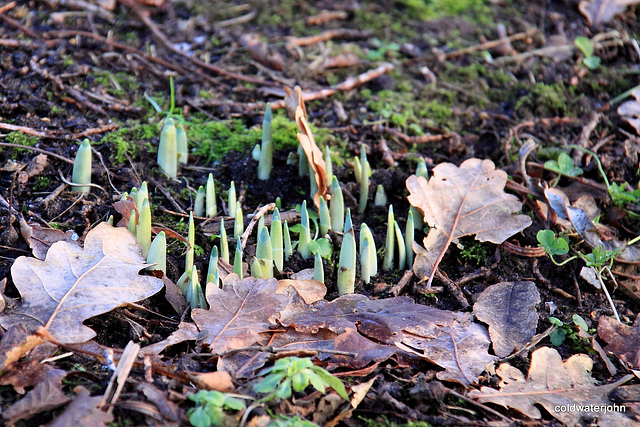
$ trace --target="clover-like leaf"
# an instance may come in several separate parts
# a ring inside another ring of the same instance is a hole
[[[126,229],[113,227],[106,223],[101,223],[87,234],[83,248],[65,241],[59,241],[50,246],[44,261],[27,257],[19,257],[11,268],[13,280],[22,298],[21,303],[9,313],[0,316],[0,325],[6,328],[20,323],[32,329],[44,327],[53,338],[62,343],[82,343],[94,337],[97,333],[82,324],[85,319],[102,314],[127,303],[132,303],[149,297],[162,289],[163,283],[159,278],[138,275],[139,271],[148,266],[135,239]]]
[[[564,238],[556,236],[555,232],[551,230],[540,230],[536,236],[540,246],[547,254],[552,255],[564,255],[568,253],[569,249],[567,241]]]
[[[563,175],[575,177],[583,174],[583,170],[580,168],[575,166],[572,158],[566,153],[562,151],[556,160],[550,160],[544,163],[544,168]]]

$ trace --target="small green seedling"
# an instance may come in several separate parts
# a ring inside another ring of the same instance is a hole
[[[594,55],[595,47],[593,43],[589,38],[582,36],[578,36],[574,41],[574,45],[579,49],[584,56],[582,62],[588,69],[593,70],[597,69],[601,65],[601,60],[598,56]]]
[[[544,163],[544,168],[562,175],[574,177],[584,174],[581,168],[575,166],[572,158],[566,153],[562,152],[558,156],[557,160],[550,160]]]
[[[239,399],[217,391],[209,391],[201,390],[196,393],[189,396],[189,399],[196,403],[196,407],[190,409],[187,413],[187,417],[192,426],[197,427],[201,427],[220,426],[224,424],[226,418],[224,410],[233,410],[237,411],[245,409],[245,405],[243,401]]]
[[[92,152],[89,140],[85,139],[80,146],[77,151],[73,167],[72,178],[73,183],[81,185],[76,186],[72,186],[72,191],[88,194],[90,191],[91,187],[85,184],[91,184],[92,156]]]
[[[554,258],[554,255],[566,255],[569,251],[568,242],[562,237],[558,236],[551,230],[540,230],[536,236],[540,246],[549,256],[552,262],[558,266],[561,266],[577,258],[577,256],[573,256],[559,264]]]
[[[254,391],[269,394],[260,401],[267,402],[274,398],[283,399],[287,399],[292,396],[293,391],[298,392],[302,392],[310,385],[321,393],[325,393],[325,388],[330,387],[338,393],[343,398],[348,401],[349,397],[341,380],[335,377],[321,367],[315,366],[310,358],[300,358],[292,356],[280,359],[272,366],[261,371],[258,375],[267,375],[262,381],[254,386]]]
[[[609,188],[609,193],[611,197],[614,204],[619,207],[622,207],[628,203],[637,204],[640,200],[640,188],[632,191],[630,185],[626,182],[619,184],[612,182]]]
[[[589,333],[589,329],[588,326],[583,318],[577,314],[573,314],[572,319],[575,326],[566,325],[559,319],[555,317],[550,317],[549,321],[551,324],[556,326],[556,328],[549,336],[551,343],[556,347],[561,345],[568,339],[572,346],[573,347],[582,346],[586,343],[585,336],[580,334],[580,330],[584,331],[584,333]]]

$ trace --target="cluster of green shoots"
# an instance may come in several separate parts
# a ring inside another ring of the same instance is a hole
[[[337,378],[319,366],[315,366],[310,358],[287,357],[280,359],[272,366],[261,371],[258,375],[265,376],[263,380],[253,386],[255,392],[266,394],[258,403],[264,404],[275,399],[285,400],[290,398],[294,392],[299,393],[303,392],[310,386],[324,394],[327,388],[332,388],[339,396],[348,401],[349,397],[344,384]],[[225,411],[239,411],[245,409],[246,405],[242,400],[235,396],[217,391],[209,391],[201,390],[196,393],[190,395],[189,399],[195,403],[195,407],[190,409],[187,413],[188,421],[195,427],[204,427],[230,425]],[[278,416],[271,425],[292,426],[315,426],[317,425],[298,417],[292,417]]]

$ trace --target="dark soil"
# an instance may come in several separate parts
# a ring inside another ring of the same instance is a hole
[[[609,181],[638,186],[638,139],[633,128],[620,118],[610,100],[640,83],[638,46],[628,41],[640,35],[639,8],[633,6],[611,21],[590,28],[577,8],[577,2],[469,1],[476,5],[447,16],[422,1],[334,2],[309,3],[292,1],[202,3],[186,0],[145,7],[170,44],[237,76],[216,73],[169,50],[125,2],[116,4],[112,20],[85,10],[74,11],[59,3],[22,1],[0,16],[0,140],[13,146],[0,146],[0,277],[7,278],[5,296],[19,297],[9,271],[16,258],[32,254],[20,233],[19,218],[83,235],[116,212],[112,205],[122,193],[148,180],[154,211],[154,222],[186,236],[186,220],[197,189],[213,173],[220,201],[225,201],[230,182],[234,181],[246,215],[280,197],[283,210],[291,210],[306,200],[310,204],[308,176],[300,177],[296,166],[286,164],[290,153],[295,153],[295,125],[277,146],[270,181],[257,180],[257,163],[251,156],[266,102],[278,102],[283,85],[300,85],[305,92],[317,92],[390,61],[395,69],[369,82],[305,103],[321,149],[328,144],[334,155],[334,173],[343,185],[346,207],[351,208],[357,241],[362,222],[371,227],[378,250],[385,245],[387,208],[373,206],[375,188],[382,184],[402,229],[409,210],[405,180],[415,172],[417,156],[425,157],[429,169],[444,161],[458,164],[471,157],[490,159],[516,183],[525,185],[518,163],[518,149],[530,139],[539,145],[527,160],[541,165],[571,144],[583,144],[597,151]],[[558,268],[547,257],[526,258],[497,245],[462,240],[463,250],[453,244],[439,267],[459,288],[470,305],[486,287],[504,281],[531,280],[537,283],[542,299],[537,333],[547,330],[552,315],[573,326],[572,316],[577,313],[594,327],[600,315],[613,315],[604,295],[577,277],[584,262],[577,260]],[[435,380],[436,366],[422,362],[409,365],[399,357],[374,368],[363,380],[379,375],[370,395],[343,425],[393,425],[422,420],[435,425],[466,424],[481,425],[499,418],[442,392],[442,386],[465,394],[464,387]],[[161,294],[141,303],[154,313],[120,309],[90,320],[99,345],[122,349],[130,339],[146,345],[167,338],[182,319],[176,316]],[[157,169],[158,124],[165,114],[156,112],[145,98],[146,93],[168,110],[170,78],[174,81],[176,106],[187,120],[192,152],[177,181],[168,179]],[[21,183],[17,176],[38,153],[15,145],[31,146],[72,160],[85,135],[105,161],[93,163],[93,182],[101,186],[81,200],[69,188],[47,199],[71,172],[70,163],[51,156],[45,170]],[[614,30],[620,32],[619,42],[595,49],[602,62],[597,70],[587,70],[577,49],[562,57],[517,57],[522,53]],[[75,355],[54,365],[68,372],[63,390],[71,396],[74,385],[81,384],[102,395],[109,376],[97,360]],[[455,311],[465,309],[438,279],[428,292],[415,276],[402,292],[422,304]],[[600,223],[609,226],[621,241],[638,235],[638,218],[613,205],[606,194],[596,199],[603,212]],[[522,191],[511,191],[525,202],[523,212],[533,218],[533,225],[508,241],[522,247],[537,247],[536,232],[554,225],[538,216],[538,200]],[[373,169],[366,214],[358,214],[359,185],[355,183],[351,159],[366,148]],[[387,297],[404,272],[381,272],[367,287],[358,279],[355,291],[377,299]],[[181,344],[168,351],[166,359],[198,372],[214,370],[213,363],[190,357],[194,348]],[[301,47],[287,46],[287,40],[345,28],[357,30],[358,34]],[[184,398],[194,387],[164,378],[154,383],[164,392],[171,392],[183,413],[192,405]],[[333,234],[334,254],[324,265],[329,299],[337,297],[336,274],[341,236]],[[506,45],[454,54],[460,50],[498,39],[497,24],[505,25],[507,35],[535,31]],[[175,282],[184,268],[184,244],[173,242],[169,246],[168,275]],[[612,295],[623,321],[632,324],[640,307],[620,290]],[[116,409],[116,425],[151,425],[151,419],[128,407]],[[199,233],[195,243],[203,249],[194,262],[205,272],[211,249],[219,240]],[[325,9],[346,11],[346,18],[317,25],[305,24],[305,19]],[[322,57],[351,53],[359,60],[345,67],[320,68]],[[267,42],[267,55],[256,55],[240,39],[251,32]],[[580,157],[584,180],[603,182],[593,158]],[[282,277],[314,265],[296,252],[288,261]],[[0,411],[21,397],[9,386],[0,386]],[[558,176],[532,166],[527,171],[534,180],[547,184]],[[33,425],[49,422],[60,413],[55,410],[16,424]],[[594,376],[604,382],[612,379],[595,355]],[[515,423],[530,423],[521,413],[498,409]],[[583,351],[568,343],[557,348],[564,358]],[[595,113],[603,115],[585,141],[580,140]],[[526,373],[528,352],[510,362]],[[137,400],[132,381],[120,401]],[[254,18],[237,23],[223,21],[254,11]],[[285,61],[282,71],[268,67],[278,54]],[[480,383],[497,387],[498,377],[487,374]],[[250,380],[236,383],[239,391],[250,393]],[[132,372],[134,382],[143,381],[142,369]],[[415,409],[410,417],[394,401]],[[558,187],[567,187],[575,180],[560,178]],[[484,268],[489,270],[474,280],[464,280]],[[206,151],[212,142],[226,149]],[[421,243],[425,233],[416,229],[416,241]],[[255,240],[250,239],[247,253],[254,252]],[[442,136],[422,143],[423,136]],[[231,130],[220,142],[223,127]],[[542,422],[554,422],[546,412]],[[575,238],[577,248],[587,249]]]

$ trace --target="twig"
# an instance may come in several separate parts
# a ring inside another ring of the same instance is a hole
[[[525,32],[517,33],[505,38],[501,38],[496,40],[489,41],[452,52],[445,54],[444,57],[448,59],[474,52],[480,50],[485,50],[500,46],[500,45],[514,41],[526,39],[533,36],[538,33],[538,29],[534,28]]]
[[[97,188],[101,190],[109,197],[111,197],[111,195],[106,189],[101,186],[97,184],[89,183],[85,184],[75,183],[69,181],[65,178],[60,170],[59,171],[59,176],[62,181],[63,182],[68,185],[80,187],[92,187]]]
[[[537,345],[541,341],[548,336],[558,328],[554,325],[553,325],[543,332],[539,334],[534,336],[528,344],[520,350],[500,360],[501,363],[510,360],[527,351]]]
[[[448,290],[462,306],[465,309],[469,307],[470,305],[461,290],[457,285],[457,284],[447,277],[440,269],[436,268],[435,276],[444,283]]]
[[[250,21],[257,15],[257,11],[254,10],[244,15],[222,21],[215,23],[215,28],[222,28],[242,24]]]
[[[0,20],[3,20],[10,25],[18,29],[26,35],[36,40],[40,39],[39,35],[33,31],[19,23],[19,22],[3,14],[3,12],[9,10],[15,6],[15,3],[12,2],[2,7],[2,10],[0,10]]]
[[[398,296],[404,289],[409,283],[413,276],[413,271],[411,270],[406,270],[400,280],[390,289],[390,293],[394,295],[394,296]]]
[[[481,403],[467,397],[454,391],[449,389],[448,394],[464,401],[468,403],[472,404],[493,415],[505,421],[510,425],[512,424],[512,420],[495,410]]]
[[[283,347],[261,346],[249,346],[246,347],[219,352],[194,354],[193,356],[211,357],[224,357],[235,354],[240,352],[249,351],[266,352],[275,354],[283,352],[292,352],[299,351],[323,353],[341,355],[353,357],[357,357],[359,353],[319,348],[291,348]]]
[[[0,6],[0,14],[7,12],[12,9],[16,6],[16,2],[14,1],[11,2],[3,6]]]
[[[247,243],[248,238],[253,230],[254,227],[258,220],[269,211],[273,210],[276,206],[274,202],[261,207],[251,220],[245,230],[242,236],[241,245],[241,250],[244,251]]]
[[[358,86],[366,83],[384,74],[389,72],[395,68],[393,64],[389,63],[385,63],[376,68],[354,77],[351,77],[339,84],[330,88],[326,88],[312,92],[303,92],[303,98],[304,102],[326,98],[333,95],[339,91],[349,91]],[[271,103],[272,109],[277,109],[285,107],[284,99]],[[284,92],[281,93],[284,97]]]
[[[153,183],[162,193],[169,201],[178,211],[179,213],[183,215],[188,216],[187,212],[186,211],[172,196],[160,183],[153,179],[149,179],[149,181]]]
[[[19,148],[37,152],[47,155],[49,155],[72,165],[74,164],[74,161],[57,154],[49,152],[45,150],[35,147],[11,143],[0,143],[0,146],[10,147],[15,148]],[[15,129],[16,131],[20,131],[26,133],[23,129]],[[4,124],[0,122],[0,128],[2,128]],[[23,127],[13,126],[16,128],[21,128]],[[46,136],[42,136],[46,138]]]
[[[350,40],[357,39],[369,38],[371,34],[370,32],[351,29],[336,29],[332,30],[328,30],[312,36],[304,37],[288,37],[287,44],[300,47],[327,41],[337,38]]]
[[[93,147],[91,147],[93,153],[95,153],[98,157],[106,173],[108,181],[112,188],[118,195],[122,194],[114,185],[111,180],[111,176],[110,178],[111,173],[107,167],[102,156],[100,152]]]

